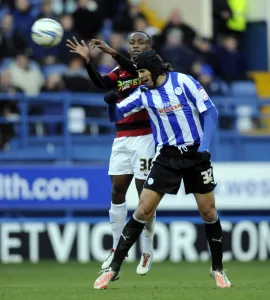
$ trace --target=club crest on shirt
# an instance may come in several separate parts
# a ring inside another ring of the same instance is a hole
[[[176,87],[174,91],[176,95],[181,95],[183,91],[182,91],[181,87]]]

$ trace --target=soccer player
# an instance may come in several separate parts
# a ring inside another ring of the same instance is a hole
[[[155,151],[155,146],[150,123],[146,109],[131,115],[116,123],[116,137],[113,143],[111,156],[109,166],[109,173],[112,183],[111,207],[109,211],[110,222],[113,238],[113,246],[107,259],[102,265],[102,269],[108,268],[113,258],[115,249],[126,221],[127,213],[126,201],[125,197],[133,176],[135,177],[135,183],[139,196],[142,190],[143,186],[148,174]],[[90,77],[96,86],[102,89],[110,89],[115,88],[117,92],[117,101],[119,102],[128,97],[137,87],[141,85],[141,81],[138,77],[134,63],[141,52],[147,49],[151,49],[151,39],[146,33],[138,31],[131,34],[129,38],[129,48],[130,60],[118,53],[101,40],[95,39],[91,41],[90,46],[97,47],[107,54],[112,55],[119,65],[107,75],[101,76],[89,58],[90,53],[87,44],[82,40],[80,44],[74,37],[72,41],[67,39],[67,46],[71,49],[70,52],[78,54],[85,62],[88,73]],[[153,257],[152,249],[155,219],[155,213],[148,221],[143,231],[142,244],[142,255],[136,271],[138,275],[144,275],[150,270]]]
[[[113,258],[111,265],[94,283],[94,289],[105,289],[110,282],[119,278],[121,265],[130,247],[136,242],[146,223],[152,216],[165,193],[170,194],[177,194],[182,178],[184,182],[186,194],[193,193],[197,203],[200,214],[205,224],[206,236],[210,247],[212,258],[212,265],[210,271],[211,276],[215,279],[217,287],[227,288],[232,286],[223,270],[222,257],[222,229],[215,206],[213,169],[211,165],[209,149],[217,119],[217,110],[200,84],[190,76],[175,72],[168,72],[168,68],[164,65],[155,52],[150,50],[139,55],[137,62],[138,76],[147,84],[137,90],[125,100],[118,104],[110,98],[105,99],[109,106],[109,113],[111,121],[115,121],[146,108],[149,114],[154,137],[157,149],[150,172],[144,186],[137,209],[124,228]]]

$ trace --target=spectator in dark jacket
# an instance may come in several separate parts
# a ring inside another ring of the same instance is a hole
[[[101,29],[104,21],[103,16],[96,2],[92,0],[78,0],[78,6],[77,10],[73,13],[73,16],[75,24],[75,28],[84,39],[93,38],[96,36]]]
[[[62,62],[68,64],[68,63],[72,56],[69,51],[66,51],[66,41],[67,39],[71,39],[74,35],[77,39],[77,40],[81,40],[80,39],[79,33],[75,30],[74,25],[74,21],[71,15],[65,15],[61,17],[60,22],[64,30],[64,32],[62,40],[59,46],[59,51],[60,55],[59,57]]]
[[[176,72],[185,73],[189,73],[192,63],[194,59],[194,53],[185,46],[182,42],[182,32],[178,29],[172,29],[168,32],[167,36],[167,40],[166,44],[162,49],[161,53],[163,58],[171,63],[173,68]]]
[[[216,52],[216,48],[212,45],[209,39],[205,38],[197,38],[194,43],[198,56],[202,62],[212,67],[213,70],[215,74],[218,74],[220,71],[219,60]]]
[[[217,49],[217,54],[219,59],[220,67],[220,77],[227,81],[240,80],[246,80],[247,66],[244,54],[238,49],[237,40],[231,36],[226,36],[223,41],[222,46]]]
[[[3,17],[1,27],[2,27],[0,33],[0,45],[1,43],[0,52],[0,59],[2,59],[8,57],[14,57],[16,56],[18,52],[25,52],[27,46],[25,40],[18,30],[14,28],[13,19],[12,15],[8,14]]]
[[[16,0],[15,5],[15,9],[13,13],[15,28],[17,28],[22,35],[26,38],[29,45],[30,45],[31,41],[31,28],[35,20],[35,19],[32,14],[31,8],[29,0]]]
[[[170,30],[173,29],[177,29],[181,31],[183,36],[182,40],[184,44],[191,48],[193,47],[193,42],[196,36],[196,34],[195,30],[183,22],[183,18],[181,14],[181,11],[177,9],[174,9],[170,15],[167,23],[164,28],[162,32],[161,39],[162,42],[166,41],[167,36]]]
[[[56,19],[56,15],[53,11],[52,4],[52,0],[43,0],[42,2],[40,14],[39,13],[38,19],[41,18],[47,18]]]
[[[232,16],[232,12],[228,4],[227,0],[212,0],[213,23],[213,37],[215,42],[217,42],[220,35],[223,35],[227,30],[226,21]]]
[[[134,31],[135,24],[135,20],[140,17],[146,19],[146,16],[142,13],[138,4],[138,3],[130,1],[125,4],[127,5],[123,5],[121,10],[114,19],[113,22],[112,26],[113,30],[122,33],[128,33]]]

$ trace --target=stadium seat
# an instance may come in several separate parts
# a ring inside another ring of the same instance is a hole
[[[257,95],[256,88],[255,84],[253,82],[249,81],[240,81],[238,82],[233,82],[231,85],[231,95],[234,96],[255,96]]]

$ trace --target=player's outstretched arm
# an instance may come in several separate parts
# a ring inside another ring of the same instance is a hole
[[[106,53],[112,56],[117,62],[121,67],[127,71],[132,74],[137,75],[136,69],[136,65],[131,60],[126,57],[122,55],[114,49],[109,46],[108,44],[101,40],[97,39],[92,39],[89,45],[89,47],[91,47],[94,49],[96,47],[98,48],[105,53]]]
[[[80,56],[84,62],[89,76],[97,87],[103,89],[108,89],[114,87],[113,83],[108,76],[101,76],[101,75],[97,70],[93,64],[89,57],[90,55],[90,51],[84,40],[83,41],[82,39],[80,44],[74,36],[72,41],[68,39],[66,42],[66,46],[71,49],[70,50],[71,53],[74,53]]]
[[[108,105],[108,112],[109,118],[111,122],[115,122],[119,121],[124,118],[143,109],[143,105],[141,95],[141,91],[142,90],[138,89],[127,98],[119,103],[117,103],[117,101],[118,97],[116,93],[112,92],[105,93],[104,100]]]

